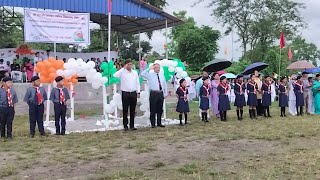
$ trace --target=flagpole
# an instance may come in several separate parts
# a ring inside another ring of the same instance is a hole
[[[278,74],[281,78],[281,51],[282,53],[281,49],[282,49],[280,46],[280,51],[279,64],[279,72]]]

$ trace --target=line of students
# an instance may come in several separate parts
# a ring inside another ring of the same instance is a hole
[[[41,136],[46,136],[43,123],[44,107],[44,102],[48,100],[46,92],[44,88],[40,86],[40,79],[37,75],[31,78],[32,86],[27,89],[24,99],[24,102],[28,103],[29,109],[30,137],[31,135],[32,139],[35,135],[35,128],[37,124]],[[2,80],[2,85],[0,89],[0,120],[1,138],[4,140],[12,138],[12,126],[14,118],[15,112],[15,104],[19,101],[16,93],[12,86],[13,84],[11,77],[4,77]],[[51,91],[50,99],[54,104],[55,123],[56,129],[56,135],[65,135],[66,127],[66,114],[67,108],[66,103],[70,98],[68,91],[63,85],[63,77],[59,76],[54,80],[57,82],[57,87],[53,88],[52,93]]]
[[[271,92],[272,80],[271,76],[265,76],[264,81],[261,87],[260,91],[256,82],[255,83],[256,77],[253,73],[247,83],[244,82],[243,75],[238,75],[236,79],[234,87],[235,99],[234,105],[236,108],[237,114],[237,118],[239,121],[243,120],[243,107],[247,105],[249,106],[249,111],[250,119],[257,119],[257,115],[256,108],[258,104],[257,94],[260,93],[262,94],[262,98],[263,114],[265,118],[271,118],[270,109],[272,102]],[[217,89],[219,98],[218,103],[218,109],[220,113],[220,117],[221,121],[227,121],[227,111],[231,109],[228,94],[230,90],[230,86],[227,82],[227,78],[223,75],[220,79],[220,83]],[[211,94],[209,77],[202,77],[203,83],[199,91],[200,103],[199,107],[202,111],[201,116],[202,121],[208,122],[209,99]],[[179,113],[179,119],[182,126],[182,114],[185,114],[185,119],[187,123],[187,114],[189,110],[188,100],[186,98],[188,91],[186,87],[186,80],[181,78],[180,82],[180,86],[176,92],[178,98],[178,102],[176,111]],[[286,117],[286,108],[288,105],[288,97],[287,78],[285,77],[281,77],[279,85],[279,105],[281,112],[281,117]],[[302,77],[298,77],[297,83],[294,87],[297,98],[297,107],[300,107],[300,111],[304,103],[303,100],[303,91],[302,82],[298,81]],[[246,103],[245,92],[247,95],[247,101]]]

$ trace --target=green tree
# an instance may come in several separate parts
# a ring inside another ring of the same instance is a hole
[[[220,35],[219,31],[215,30],[208,26],[204,26],[200,27],[196,26],[194,19],[191,17],[186,17],[186,11],[182,11],[178,13],[174,13],[177,17],[185,21],[185,24],[178,27],[173,28],[171,32],[170,37],[173,42],[171,45],[173,49],[175,55],[184,61],[186,61],[193,70],[199,70],[203,65],[206,62],[213,59],[215,54],[218,52],[218,48],[217,41],[219,39]]]
[[[289,46],[291,47],[293,56],[293,61],[306,60],[311,61],[316,67],[317,65],[317,60],[319,60],[320,58],[320,52],[315,44],[306,42],[306,40],[300,36],[299,36],[295,38],[294,38],[292,42]]]
[[[231,66],[225,70],[227,71],[225,72],[229,72],[235,74],[241,74],[246,67],[251,64],[251,61],[247,59],[243,59],[243,58],[241,59],[237,62],[233,62]]]
[[[235,30],[239,37],[243,48],[243,53],[246,54],[248,48],[254,49],[257,44],[261,47],[269,45],[279,38],[279,35],[281,30],[286,32],[287,38],[296,32],[298,28],[303,26],[304,24],[301,17],[300,10],[304,7],[302,3],[298,3],[292,0],[222,0],[210,0],[209,7],[213,9],[213,15],[222,25],[227,27],[226,34],[230,33],[232,29]],[[203,1],[205,0],[199,0],[198,3]]]
[[[0,36],[0,48],[16,48],[22,41],[23,43],[22,34],[22,29],[16,25],[20,25],[21,23],[22,18],[22,14],[15,12],[15,15],[14,12],[12,10],[8,9],[1,8],[1,15],[3,16],[1,21]],[[13,16],[14,13],[15,18],[11,16]]]

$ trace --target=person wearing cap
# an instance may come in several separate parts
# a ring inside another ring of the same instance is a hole
[[[279,99],[279,106],[281,111],[281,115],[279,116],[284,117],[286,117],[286,107],[288,107],[288,95],[287,80],[286,76],[284,76],[280,78],[280,81],[278,89]]]
[[[200,104],[199,108],[201,109],[202,113],[202,121],[206,122],[210,122],[208,120],[208,110],[210,106],[210,101],[209,101],[211,93],[210,85],[210,81],[209,77],[204,77],[202,78],[203,84],[200,88],[199,95],[200,100]]]
[[[163,112],[163,106],[164,100],[167,96],[168,94],[167,87],[167,83],[165,78],[163,74],[160,73],[160,64],[156,63],[149,68],[151,69],[148,68],[144,70],[141,74],[141,76],[147,80],[149,85],[150,93],[149,99],[150,105],[150,119],[152,128],[155,128],[155,120],[157,116],[157,126],[160,127],[164,127],[166,126],[162,125],[161,119]]]
[[[296,104],[297,116],[302,116],[303,114],[303,108],[305,103],[304,102],[304,90],[303,85],[302,76],[298,76],[297,79],[297,80],[294,84],[294,91],[296,98]]]
[[[187,125],[187,113],[191,112],[190,111],[189,109],[188,94],[189,94],[187,86],[187,81],[184,79],[182,79],[179,81],[180,87],[176,89],[176,93],[178,100],[177,106],[175,111],[179,113],[180,126],[182,126],[183,125],[182,120],[182,114],[184,114],[185,125],[186,123]]]
[[[257,96],[258,90],[258,86],[256,82],[255,81],[256,77],[253,73],[250,77],[250,81],[247,84],[247,92],[248,96],[247,105],[249,106],[249,110],[250,118],[253,119],[257,119],[256,114],[256,108],[258,104]]]
[[[263,82],[261,90],[262,92],[262,101],[263,113],[265,118],[271,118],[270,112],[271,100],[271,77],[267,75],[265,77],[265,81]]]
[[[128,129],[128,109],[130,109],[130,121],[129,126],[130,124],[130,130],[137,130],[134,126],[134,121],[136,109],[137,101],[137,99],[140,95],[140,86],[139,77],[138,73],[134,70],[132,68],[132,64],[131,60],[126,60],[125,63],[124,67],[122,68],[114,74],[114,77],[116,77],[120,79],[120,88],[122,92],[122,96],[123,116],[123,122],[124,130],[127,131]]]
[[[12,138],[12,126],[14,118],[15,112],[15,105],[18,101],[18,98],[15,90],[12,88],[13,84],[11,77],[4,77],[2,80],[2,87],[0,90],[0,122],[1,138],[5,139],[6,138]]]
[[[52,101],[54,105],[55,123],[56,131],[56,135],[65,135],[66,129],[66,118],[67,104],[67,100],[71,99],[69,93],[67,89],[63,87],[64,82],[64,78],[61,76],[59,76],[55,78],[56,84],[57,82],[57,87],[53,88],[50,96],[50,100]]]
[[[205,78],[209,77],[209,76],[208,72],[204,71],[202,73],[202,77],[199,78],[196,82],[195,89],[196,87],[196,96],[198,97],[199,101],[199,106],[201,102],[201,98],[199,94],[200,93],[200,89],[203,85],[203,80],[202,80],[205,76]],[[202,118],[202,113],[203,113],[201,109],[199,107],[199,117]],[[211,113],[207,114],[207,115],[210,120],[210,114]]]
[[[245,95],[246,86],[243,80],[243,75],[238,75],[236,79],[235,86],[234,84],[235,99],[234,106],[238,107],[237,108],[237,117],[239,121],[243,120],[243,107],[246,106]]]
[[[221,82],[220,83],[217,89],[217,90],[219,97],[219,102],[218,107],[220,114],[221,121],[227,121],[227,111],[231,109],[230,107],[230,103],[228,95],[228,93],[231,89],[231,88],[227,82],[227,78],[224,76],[223,75],[220,79]]]
[[[312,91],[314,96],[314,106],[315,112],[313,113],[318,114],[320,114],[320,74],[317,74],[316,76],[316,80],[314,82],[312,87]]]
[[[24,103],[25,101],[29,106],[29,114],[30,132],[30,136],[33,138],[35,135],[35,130],[36,124],[38,125],[38,129],[41,135],[42,136],[46,136],[43,124],[44,104],[44,103],[47,99],[47,94],[44,88],[40,86],[40,79],[38,76],[34,76],[31,78],[32,86],[33,87],[29,87],[26,92],[24,99]]]

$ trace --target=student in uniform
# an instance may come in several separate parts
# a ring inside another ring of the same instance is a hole
[[[304,100],[304,96],[303,81],[301,80],[302,76],[298,76],[297,79],[297,80],[294,84],[294,91],[296,98],[296,104],[297,116],[302,116],[303,114]]]
[[[220,114],[221,121],[227,121],[227,111],[231,109],[230,107],[230,103],[228,95],[229,90],[230,92],[230,87],[228,83],[227,82],[227,78],[224,76],[223,75],[220,79],[221,82],[220,83],[217,89],[217,90],[219,97],[219,102],[218,107]]]
[[[189,107],[188,99],[187,95],[188,95],[187,83],[185,79],[181,79],[179,82],[180,86],[181,87],[177,88],[176,93],[178,100],[178,101],[177,105],[176,110],[179,114],[180,125],[182,126],[182,114],[184,114],[185,122],[186,125],[187,123],[187,113],[190,112]]]
[[[265,80],[263,84],[262,85],[262,89],[261,87],[262,93],[262,103],[264,115],[265,118],[271,118],[270,112],[271,100],[271,77],[267,75],[266,77],[265,75]]]
[[[210,82],[209,77],[203,77],[202,80],[203,80],[203,84],[200,88],[199,94],[200,102],[200,108],[202,112],[202,121],[209,122],[208,119],[208,118],[209,100],[211,92],[210,91],[210,85],[209,87]]]
[[[69,93],[67,89],[63,87],[64,79],[62,76],[58,76],[55,80],[57,84],[57,87],[53,89],[50,96],[50,100],[53,102],[54,106],[55,121],[56,131],[56,135],[65,135],[66,127],[65,129],[66,123],[66,119],[67,104],[66,106],[67,100],[71,99],[70,98]],[[60,125],[61,122],[61,127]]]
[[[252,119],[257,119],[256,114],[256,107],[258,103],[257,98],[257,92],[258,86],[256,82],[255,81],[256,78],[254,74],[253,73],[250,77],[250,81],[247,84],[247,90],[248,98],[247,103],[249,107],[249,112],[251,120]]]
[[[40,80],[39,76],[35,76],[31,78],[31,81],[33,86],[28,88],[24,98],[24,102],[26,102],[29,106],[29,112],[30,132],[30,136],[33,138],[35,135],[35,129],[37,123],[39,131],[42,137],[46,135],[44,130],[43,121],[44,107],[44,103],[47,99],[47,95],[45,89],[42,87],[40,87]]]
[[[286,117],[286,107],[288,107],[288,99],[289,101],[288,94],[287,83],[287,79],[284,75],[284,77],[281,77],[278,89],[279,93],[278,92],[279,96],[279,106],[281,109],[281,117]]]
[[[15,112],[15,105],[18,101],[17,95],[15,90],[12,88],[13,84],[11,77],[7,76],[2,79],[2,86],[0,90],[0,123],[1,137],[4,141],[5,139],[6,138],[11,139],[12,137],[12,126],[14,118]]]
[[[236,82],[234,87],[235,97],[236,95],[234,105],[235,106],[237,107],[237,117],[239,121],[243,120],[243,107],[246,106],[245,95],[244,93],[246,89],[245,83],[243,81],[243,75],[238,75],[236,79]]]

